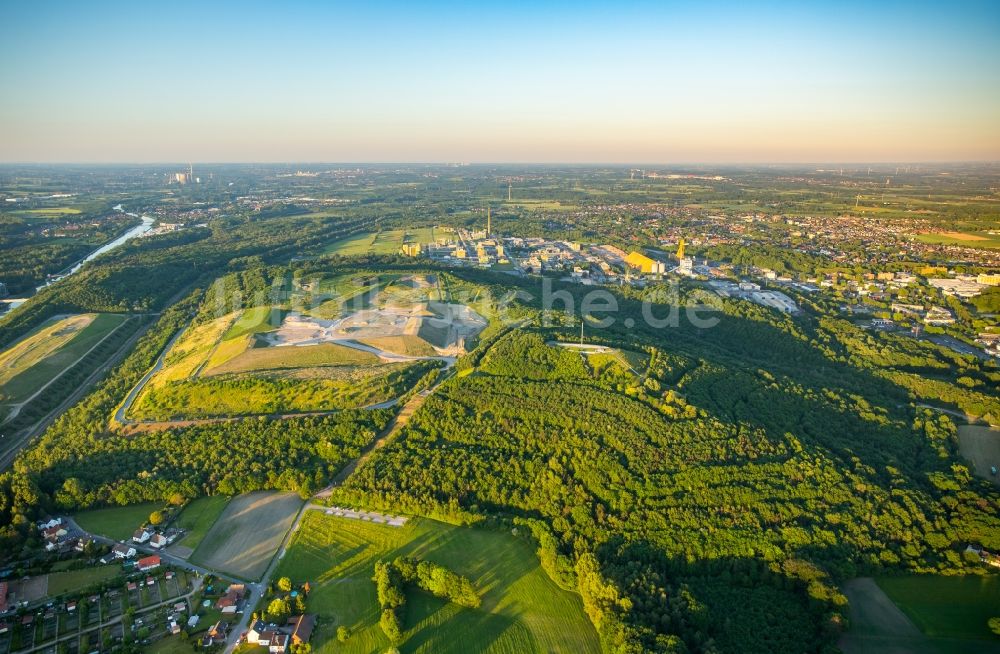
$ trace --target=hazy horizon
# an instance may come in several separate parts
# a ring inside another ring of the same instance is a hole
[[[7,5],[0,12],[10,32],[0,46],[5,65],[0,68],[0,161],[12,163],[164,163],[199,161],[239,163],[467,163],[634,165],[742,165],[862,163],[967,163],[1000,161],[1000,5],[982,2],[822,3],[806,6],[771,1],[749,8],[737,3],[690,7],[675,3],[634,3],[624,7],[596,3],[412,4],[388,2],[338,5],[298,0],[278,7],[255,3],[176,3],[143,8],[126,3]]]

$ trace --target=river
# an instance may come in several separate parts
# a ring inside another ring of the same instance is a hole
[[[142,222],[111,241],[103,245],[75,264],[64,273],[52,276],[43,284],[36,288],[36,293],[49,286],[76,273],[88,262],[122,245],[131,239],[141,236],[151,229],[156,219],[146,216],[140,216],[134,213],[125,212],[120,204],[112,208],[116,211],[124,213],[129,216],[140,218]],[[31,298],[8,298],[2,302],[7,305],[7,311],[13,310]]]

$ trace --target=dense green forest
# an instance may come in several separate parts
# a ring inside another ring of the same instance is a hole
[[[458,522],[477,522],[490,515],[531,527],[545,568],[564,585],[578,589],[609,651],[704,651],[776,652],[823,649],[845,627],[845,601],[835,584],[852,576],[886,570],[957,571],[967,567],[960,553],[969,542],[1000,548],[1000,494],[957,462],[955,427],[949,418],[914,405],[920,394],[892,378],[913,370],[930,370],[957,393],[963,392],[941,368],[947,354],[931,347],[916,359],[843,321],[792,320],[742,303],[726,303],[715,328],[594,330],[589,340],[647,353],[649,363],[639,376],[595,368],[578,355],[546,346],[546,341],[575,338],[571,325],[514,330],[482,344],[472,374],[447,382],[413,417],[399,440],[381,450],[347,482],[334,500],[403,509]],[[961,373],[986,384],[994,373],[963,357]],[[876,347],[882,360],[866,363],[857,348]],[[637,315],[636,308],[623,298],[625,315]]]
[[[680,234],[702,234],[700,211],[838,214],[855,205],[857,177],[821,180],[828,196],[819,207],[799,180],[732,168],[716,179],[632,179],[625,170],[473,170],[395,170],[320,179],[241,169],[219,172],[219,182],[163,190],[162,180],[144,179],[152,205],[170,211],[212,206],[219,212],[182,231],[129,242],[0,319],[0,345],[8,344],[55,314],[88,311],[141,313],[129,327],[149,327],[129,357],[22,453],[0,479],[0,552],[8,559],[30,552],[30,521],[42,514],[184,496],[284,488],[307,496],[325,485],[390,423],[394,408],[275,420],[257,418],[131,433],[110,424],[113,413],[178,330],[264,303],[282,312],[326,299],[303,295],[303,279],[396,272],[435,273],[449,302],[481,302],[492,322],[455,366],[457,374],[431,394],[397,439],[371,456],[334,499],[461,522],[485,522],[531,533],[545,571],[563,587],[578,591],[609,652],[794,652],[827,650],[847,622],[840,581],[861,574],[900,571],[982,572],[960,554],[968,542],[1000,549],[1000,496],[992,485],[973,477],[958,458],[953,420],[923,405],[959,410],[994,422],[1000,419],[997,366],[901,335],[866,331],[837,316],[838,296],[803,300],[804,315],[792,318],[743,301],[710,298],[694,281],[619,288],[613,325],[597,328],[600,313],[586,317],[586,340],[621,352],[584,356],[548,343],[579,338],[580,316],[545,310],[540,280],[471,269],[442,269],[426,259],[369,256],[350,259],[317,256],[326,245],[355,232],[428,224],[481,229],[490,203],[495,233],[613,244],[626,248],[666,247]],[[781,220],[743,224],[745,238],[691,251],[733,264],[810,275],[835,267],[834,258],[779,246],[793,229]],[[279,379],[214,378],[180,382],[191,393],[152,398],[156,417],[178,415],[181,403],[236,416],[249,395],[276,401],[264,409],[279,411],[310,386]],[[59,238],[23,250],[8,246],[3,275],[28,281],[82,252],[80,242]],[[935,225],[952,216],[986,225],[990,218],[963,182],[915,176],[899,180],[923,197],[967,197],[968,207],[934,208]],[[412,560],[384,564],[394,587],[438,577],[443,595],[473,598],[475,589]],[[435,377],[419,365],[385,385],[427,389]],[[683,315],[689,305],[705,306],[717,325],[697,329]],[[587,288],[549,280],[577,309]],[[651,326],[642,303],[656,316],[679,315],[664,327]],[[997,300],[989,290],[971,303],[986,312]],[[506,175],[515,176],[512,202],[505,202]],[[297,197],[333,200],[306,208]],[[70,385],[88,372],[85,366],[64,379]],[[844,243],[844,252],[865,253],[862,244]],[[357,388],[353,391],[377,396],[388,388]],[[855,256],[852,274],[869,270]],[[960,315],[972,305],[947,303]],[[41,403],[22,419],[38,419]],[[26,233],[25,222],[5,228]],[[908,218],[902,204],[891,215]]]

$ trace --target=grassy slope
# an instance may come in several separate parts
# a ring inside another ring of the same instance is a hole
[[[142,394],[143,402],[134,406],[130,416],[145,420],[160,420],[202,418],[221,416],[259,415],[341,410],[364,407],[398,397],[412,386],[426,369],[417,361],[356,367],[347,366],[316,368],[304,372],[324,371],[330,374],[310,378],[276,379],[245,375],[232,379],[224,377],[205,377],[173,383],[168,388],[148,389]],[[270,375],[281,375],[278,370]]]
[[[281,311],[268,306],[259,306],[246,309],[223,336],[223,340],[230,340],[246,334],[254,334],[269,331],[279,326],[282,318]]]
[[[134,505],[97,509],[82,512],[75,515],[74,519],[85,531],[119,540],[130,538],[134,531],[147,522],[150,514],[162,506],[158,503],[145,503]]]
[[[172,347],[165,359],[165,366],[151,378],[148,387],[159,386],[171,381],[188,378],[202,366],[214,351],[216,346],[235,318],[235,314],[228,314],[213,321],[190,328],[184,334]],[[137,399],[137,404],[141,404],[145,392]]]
[[[373,354],[331,343],[324,343],[307,346],[250,348],[217,367],[205,370],[204,375],[272,370],[348,365],[353,366],[378,364],[380,360]]]
[[[433,356],[438,354],[428,342],[416,335],[393,336],[362,338],[356,339],[358,342],[391,352],[407,356]]]
[[[3,395],[15,402],[24,400],[77,360],[105,336],[125,320],[124,316],[113,314],[84,314],[69,317],[43,327],[16,345],[0,355],[0,382]]]
[[[297,581],[310,581],[314,589],[309,598],[309,609],[320,614],[324,625],[313,639],[314,652],[384,652],[390,645],[378,625],[378,608],[371,576],[375,561],[406,554],[436,561],[469,578],[484,595],[481,610],[463,609],[417,591],[409,592],[404,623],[406,639],[399,650],[410,653],[469,652],[563,652],[582,653],[599,651],[596,633],[583,612],[580,597],[560,589],[542,571],[530,543],[496,531],[452,526],[425,519],[413,519],[401,528],[327,516],[313,510],[307,514],[278,570],[278,575],[286,575]],[[346,644],[337,643],[334,630],[345,623],[353,633]]]
[[[933,637],[993,640],[997,638],[987,629],[988,618],[1000,616],[1000,577],[920,575],[878,578],[877,583],[899,608],[927,635]]]
[[[194,550],[202,540],[205,535],[228,504],[229,498],[225,496],[209,496],[195,499],[186,505],[176,520],[174,525],[188,531],[181,544]]]

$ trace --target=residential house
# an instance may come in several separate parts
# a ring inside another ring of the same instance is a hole
[[[137,552],[135,548],[125,544],[119,543],[112,548],[112,554],[119,559],[128,559],[134,557]]]
[[[241,584],[231,584],[228,588],[226,593],[216,602],[216,608],[224,614],[232,614],[236,612],[240,603],[244,598],[246,591],[245,585]]]
[[[209,628],[202,640],[203,647],[210,647],[214,645],[225,643],[228,636],[229,626],[229,622],[219,621]]]
[[[268,651],[272,654],[286,654],[290,641],[290,637],[288,634],[281,632],[275,632],[268,637]]]
[[[61,525],[56,525],[51,527],[47,528],[42,531],[43,538],[50,541],[54,541],[68,533],[66,529]]]
[[[168,539],[164,535],[160,534],[154,534],[149,540],[149,546],[156,549],[160,549],[164,547],[168,544]]]
[[[161,560],[159,555],[152,555],[138,560],[136,564],[136,569],[143,572],[157,568],[161,565]]]
[[[150,529],[146,527],[138,529],[133,533],[132,540],[137,543],[146,543],[153,536],[155,532]]]
[[[290,629],[292,643],[298,645],[309,642],[316,623],[316,616],[312,614],[304,614],[297,616],[293,616],[288,619],[287,625]]]

